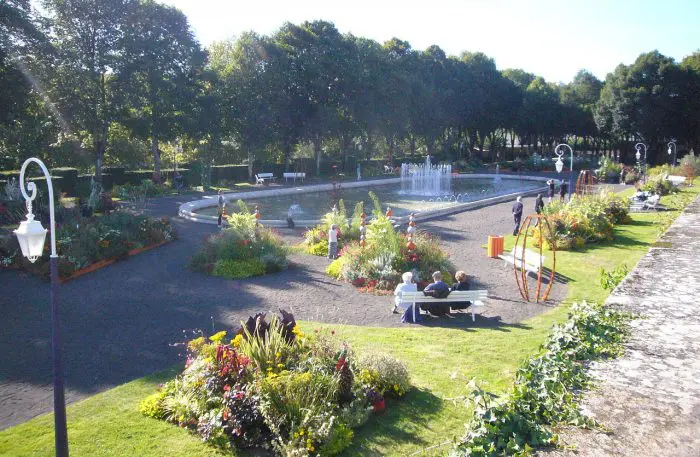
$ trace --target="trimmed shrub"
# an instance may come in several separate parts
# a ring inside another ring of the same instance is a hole
[[[258,259],[238,260],[223,259],[216,262],[212,272],[213,275],[223,277],[230,279],[244,279],[253,276],[257,276],[265,274],[266,270],[266,265]]]

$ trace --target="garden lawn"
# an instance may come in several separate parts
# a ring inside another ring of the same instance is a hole
[[[625,263],[631,270],[660,234],[659,227],[666,226],[679,212],[673,212],[632,214],[633,223],[615,227],[615,242],[590,245],[581,250],[557,253],[557,272],[569,280],[567,303],[541,315],[518,324],[492,328],[430,328],[414,326],[402,328],[378,328],[303,322],[302,327],[307,333],[316,329],[334,330],[339,338],[347,340],[356,351],[381,350],[392,354],[406,363],[416,387],[402,401],[388,400],[386,413],[372,418],[368,424],[356,431],[355,444],[342,455],[407,455],[437,444],[446,444],[436,451],[446,451],[455,436],[462,434],[471,410],[451,400],[466,394],[465,380],[475,378],[488,390],[501,395],[510,389],[515,372],[522,361],[537,351],[553,324],[565,320],[569,303],[586,298],[593,301],[604,300],[607,294],[600,286],[600,267],[610,270]],[[200,442],[196,437],[173,425],[141,416],[138,410],[139,401],[155,391],[159,382],[173,376],[174,372],[143,378],[79,402],[68,407],[69,440],[72,456],[179,456],[198,457],[224,455]],[[0,455],[8,457],[50,455],[53,449],[52,415],[45,415],[0,433]],[[678,196],[664,197],[660,202],[670,207],[683,207],[698,195],[697,187],[683,189]],[[506,249],[512,247],[514,238],[506,239]]]

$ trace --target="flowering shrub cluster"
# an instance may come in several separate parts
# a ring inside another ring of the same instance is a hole
[[[56,241],[59,258],[59,273],[61,277],[68,277],[77,270],[84,268],[100,260],[125,258],[131,250],[175,239],[176,234],[168,218],[154,218],[142,215],[135,215],[126,211],[118,211],[99,217],[84,217],[77,211],[61,211],[59,222],[56,227]],[[50,245],[48,238],[44,246],[44,255],[33,264],[23,259],[16,240],[13,236],[0,237],[6,241],[0,243],[0,263],[5,267],[21,267],[48,278]]]
[[[414,282],[428,281],[432,272],[439,270],[449,272],[454,270],[448,259],[447,253],[440,248],[436,238],[426,233],[420,232],[414,234],[411,244],[405,234],[397,232],[389,218],[375,212],[375,218],[371,224],[367,226],[367,239],[364,247],[358,242],[351,242],[341,250],[339,258],[330,264],[325,272],[331,276],[348,282],[367,291],[391,291],[400,281],[401,274],[406,271],[413,271]]]
[[[206,239],[203,247],[193,257],[191,261],[192,269],[227,278],[238,279],[280,271],[288,266],[286,251],[278,234],[269,228],[263,227],[241,202],[242,211],[228,216],[228,227]]]
[[[554,246],[558,250],[565,250],[573,248],[579,248],[588,243],[608,241],[613,239],[613,226],[628,222],[629,202],[604,189],[597,195],[578,196],[574,194],[569,202],[555,202],[545,207],[544,214],[548,216],[551,232],[543,233],[543,237],[550,249]],[[539,230],[546,230],[546,224],[540,224],[535,230],[535,239],[539,240]]]
[[[233,339],[227,339],[226,332],[220,332],[208,338],[200,337],[189,342],[187,363],[183,372],[141,403],[141,412],[147,416],[172,422],[195,432],[205,441],[225,449],[259,447],[267,448],[282,456],[336,455],[352,444],[353,430],[366,422],[372,411],[384,407],[384,397],[400,398],[411,388],[406,367],[391,357],[379,354],[368,354],[358,357],[345,345],[341,345],[328,333],[303,334],[290,313],[282,311],[281,317],[273,316],[268,324],[263,313],[251,317]]]

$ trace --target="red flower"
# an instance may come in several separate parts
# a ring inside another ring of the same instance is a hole
[[[228,385],[225,385],[223,388],[224,391],[228,391],[232,388]]]

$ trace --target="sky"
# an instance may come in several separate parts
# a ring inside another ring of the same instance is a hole
[[[700,49],[700,0],[434,0],[430,1],[362,0],[347,1],[319,0],[257,0],[253,1],[217,0],[160,0],[166,4],[174,5],[187,15],[194,32],[203,46],[207,46],[214,41],[234,38],[242,32],[251,30],[264,35],[271,35],[286,22],[299,24],[305,21],[322,20],[333,22],[340,32],[373,39],[381,43],[394,37],[410,42],[413,49],[422,50],[434,44],[439,46],[449,55],[458,55],[463,51],[482,52],[494,59],[499,69],[519,68],[543,77],[550,82],[570,82],[579,69],[586,69],[602,80],[621,63],[631,64],[640,53],[656,50],[679,61]]]

